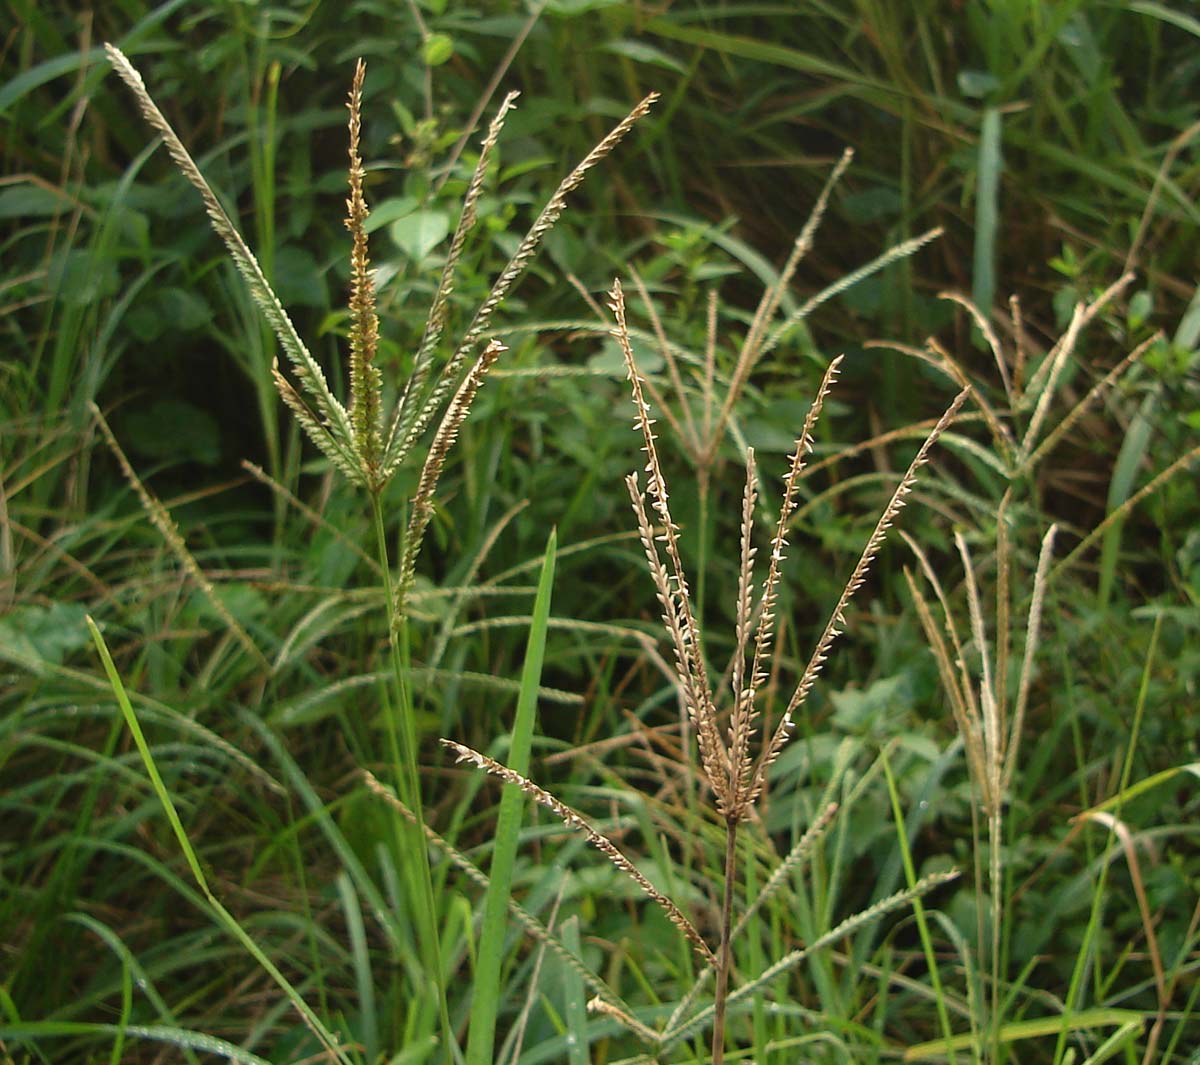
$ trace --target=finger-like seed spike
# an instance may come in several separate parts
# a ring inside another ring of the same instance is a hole
[[[749,746],[754,705],[753,666],[750,672],[750,684],[746,685],[746,662],[752,621],[753,569],[754,549],[752,545],[754,510],[757,498],[757,470],[753,448],[747,450],[745,483],[741,521],[741,558],[735,616],[735,645],[731,679],[734,703],[729,733],[731,778],[729,787],[734,815],[740,819],[746,813],[741,807],[741,780],[749,771]]]
[[[826,627],[771,739],[764,749],[755,769],[748,801],[754,802],[762,792],[769,768],[777,758],[788,737],[796,710],[803,704],[815,683],[832,645],[845,623],[845,611],[854,593],[863,583],[873,561],[884,541],[887,529],[900,508],[904,498],[912,489],[918,472],[927,461],[932,448],[957,415],[969,393],[965,388],[957,396],[923,443],[906,471],[879,520],[827,623]]]
[[[720,810],[731,809],[729,754],[716,723],[716,712],[696,622],[678,547],[678,528],[670,514],[666,481],[662,472],[641,380],[633,355],[626,318],[623,291],[619,280],[614,280],[608,302],[617,324],[613,334],[620,346],[625,363],[646,457],[647,488],[652,507],[664,529],[657,539],[663,544],[666,564],[657,563],[663,570],[655,579],[666,598],[671,601],[677,622],[672,634],[680,676],[689,700],[689,711],[694,717],[701,761]],[[644,522],[649,532],[640,497],[634,500],[640,525]]]
[[[829,365],[807,414],[790,460],[777,524],[770,546],[768,572],[764,580],[754,638],[754,650],[750,673],[750,686],[746,695],[747,745],[755,717],[754,706],[758,691],[767,678],[767,665],[773,653],[775,636],[775,609],[782,564],[785,559],[787,523],[796,506],[796,492],[805,464],[806,457],[812,450],[813,434],[827,397],[835,382],[844,356],[838,355]],[[744,757],[738,768],[740,791],[747,810],[754,800],[749,794],[751,773],[750,763]]]
[[[374,491],[381,486],[380,470],[382,459],[382,379],[378,368],[374,363],[378,346],[379,326],[375,308],[375,290],[369,260],[366,227],[368,211],[363,192],[364,168],[359,149],[361,122],[362,87],[365,74],[365,63],[360,59],[357,64],[349,97],[349,196],[345,224],[352,237],[350,311],[350,416],[355,448],[363,468],[363,479]]]
[[[711,964],[715,963],[715,956],[695,927],[671,900],[661,892],[643,875],[614,843],[596,829],[587,819],[553,795],[524,776],[479,752],[450,740],[442,739],[440,743],[455,754],[457,762],[466,761],[507,782],[515,785],[536,802],[550,810],[569,828],[579,831],[618,868],[628,875],[648,897],[662,908],[670,920],[689,940],[700,954]]]

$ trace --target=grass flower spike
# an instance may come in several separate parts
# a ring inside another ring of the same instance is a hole
[[[279,340],[299,387],[294,386],[277,365],[273,375],[281,396],[315,445],[349,481],[377,496],[440,413],[446,418],[465,419],[460,387],[468,376],[479,382],[498,352],[494,348],[481,355],[475,352],[495,312],[566,208],[568,194],[582,183],[589,170],[606,157],[654,103],[656,93],[645,97],[562,181],[475,312],[466,331],[440,369],[434,373],[437,352],[443,337],[455,275],[468,236],[478,220],[477,210],[489,164],[506,117],[518,96],[511,92],[502,103],[483,140],[478,162],[468,188],[411,372],[390,418],[382,414],[382,379],[374,362],[380,334],[365,232],[368,210],[363,193],[364,168],[360,152],[362,90],[366,65],[358,62],[349,95],[349,190],[346,225],[352,237],[350,311],[350,399],[348,409],[335,398],[320,367],[299,336],[255,258],[178,136],[151,98],[139,73],[119,49],[107,43],[105,49],[116,72],[135,94],[143,116],[160,135],[181,172],[198,189],[214,228],[225,244],[250,293]]]

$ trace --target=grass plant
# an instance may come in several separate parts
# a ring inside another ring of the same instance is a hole
[[[672,517],[649,406],[631,344],[622,287],[617,281],[609,295],[616,326],[613,332],[624,358],[647,462],[645,491],[634,473],[626,481],[673,655],[680,697],[699,748],[700,771],[725,832],[718,945],[713,949],[677,905],[649,881],[610,839],[590,825],[588,821],[516,769],[453,741],[442,741],[458,756],[513,784],[557,815],[570,828],[578,830],[662,908],[714,974],[715,987],[711,1013],[713,1063],[724,1062],[735,919],[734,900],[738,885],[738,827],[755,816],[756,805],[766,790],[769,771],[789,737],[796,714],[813,688],[832,646],[847,624],[846,609],[865,581],[871,565],[935,443],[951,423],[968,394],[961,392],[921,445],[874,528],[776,725],[764,737],[757,757],[750,750],[761,711],[759,705],[778,636],[775,611],[791,516],[797,505],[796,488],[813,443],[813,432],[842,359],[830,362],[791,456],[761,594],[755,597],[753,532],[759,483],[753,449],[748,450],[742,510],[735,646],[729,672],[732,696],[725,736],[717,707],[720,696],[710,680],[702,632],[684,570],[679,544],[679,527]],[[916,883],[909,894],[872,913],[872,917],[945,881],[943,876]],[[776,308],[766,300],[750,331],[765,330]],[[679,1015],[677,1024],[694,1029],[698,1020]],[[673,1035],[670,1027],[657,1038],[666,1044]],[[648,494],[654,515],[653,524],[644,501]]]
[[[92,7],[16,0],[0,63],[0,330],[0,1060],[15,1065],[141,1061],[707,1065],[711,1061],[1190,1064],[1200,1041],[1194,699],[1200,676],[1197,389],[1195,18],[1171,3],[915,6],[902,19],[888,6],[521,4],[255,4],[130,0]],[[573,189],[629,106],[654,89],[664,98],[596,180]],[[101,40],[133,58],[163,103],[129,106]],[[954,391],[961,405],[908,494],[906,472]],[[628,388],[650,468],[628,482]],[[878,550],[888,512],[906,498],[903,543]],[[451,764],[436,735],[505,781]],[[349,193],[343,77],[361,54],[350,102]]]
[[[350,312],[349,402],[345,407],[336,399],[321,368],[299,336],[256,260],[197,166],[147,91],[142,78],[116,46],[105,46],[111,64],[134,94],[143,116],[165,142],[173,160],[201,196],[210,219],[253,298],[287,356],[300,388],[294,387],[276,364],[272,371],[277,390],[309,438],[335,469],[368,495],[376,537],[378,572],[382,574],[394,692],[387,733],[399,794],[414,816],[412,824],[398,819],[399,845],[411,909],[410,918],[422,955],[424,971],[434,984],[444,1058],[451,1063],[456,1042],[449,1016],[436,900],[423,829],[425,821],[418,771],[418,738],[408,673],[407,600],[415,578],[417,558],[432,515],[440,474],[487,373],[506,347],[495,339],[477,349],[493,314],[565,208],[567,195],[582,182],[588,171],[608,155],[654,102],[653,94],[645,99],[564,178],[507,263],[444,364],[434,370],[458,263],[473,226],[490,159],[516,94],[506,97],[488,128],[412,367],[391,417],[384,417],[382,375],[375,364],[379,334],[374,282],[368,258],[363,164],[359,149],[364,62],[358,62],[349,96],[349,194],[346,225],[352,237]],[[393,584],[382,498],[385,487],[436,420],[437,424],[423,459],[401,546],[398,575]],[[122,463],[158,526],[184,560],[190,559],[166,512],[141,489],[127,462]],[[484,1060],[488,1009],[480,1007],[470,1060]],[[532,695],[526,694],[522,722],[528,732]],[[236,633],[250,640],[232,618],[227,618]],[[331,1048],[335,1045],[321,1028],[322,1043]]]

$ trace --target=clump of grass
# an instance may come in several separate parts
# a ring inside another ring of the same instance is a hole
[[[975,839],[977,896],[989,901],[976,909],[977,951],[985,960],[991,994],[985,997],[980,986],[984,966],[966,965],[971,994],[988,1009],[969,1013],[977,1061],[984,1045],[992,1062],[1001,1060],[1004,967],[1007,954],[1004,923],[1004,837],[1037,664],[1046,599],[1055,584],[1105,532],[1121,521],[1132,508],[1200,457],[1200,447],[1190,449],[1121,502],[1096,528],[1087,532],[1068,526],[1080,541],[1055,565],[1053,549],[1063,530],[1053,522],[1041,534],[1023,622],[1014,615],[1016,540],[1024,516],[1015,501],[1036,483],[1042,465],[1104,396],[1116,389],[1163,337],[1159,332],[1133,347],[1056,418],[1052,412],[1063,397],[1069,364],[1076,359],[1086,331],[1129,288],[1136,275],[1129,273],[1074,308],[1066,328],[1037,362],[1027,349],[1019,301],[1012,300],[1008,324],[1015,342],[1008,349],[981,310],[964,296],[948,291],[941,296],[961,306],[979,331],[993,359],[1003,395],[989,399],[986,383],[970,376],[936,339],[927,340],[924,349],[887,344],[933,365],[969,391],[990,437],[991,451],[978,447],[973,451],[1008,482],[997,508],[982,519],[994,525],[993,573],[995,586],[990,619],[979,575],[989,566],[976,558],[962,529],[954,531],[953,542],[962,568],[966,610],[955,608],[943,574],[916,540],[903,533],[925,582],[905,568],[905,577],[963,745],[973,794],[972,821]],[[1115,561],[1102,555],[1100,569],[1101,601]]]
[[[372,515],[386,607],[395,702],[386,718],[386,734],[400,798],[413,813],[413,822],[397,821],[399,851],[405,864],[415,932],[427,976],[435,983],[445,1059],[453,1062],[454,1034],[450,1023],[418,773],[418,740],[408,679],[407,601],[442,470],[478,391],[505,348],[498,340],[481,343],[493,316],[567,206],[567,197],[648,111],[657,94],[648,95],[594,147],[557,188],[515,250],[461,336],[443,357],[443,342],[457,267],[478,216],[479,202],[496,144],[518,94],[507,95],[488,127],[409,375],[390,414],[385,413],[383,377],[375,363],[380,335],[367,235],[368,209],[363,191],[364,167],[360,147],[362,95],[366,64],[358,61],[349,94],[349,192],[345,224],[351,236],[349,399],[345,405],[336,398],[321,368],[300,337],[252,253],[191,156],[149,94],[139,73],[117,47],[105,46],[114,69],[133,92],[143,116],[160,135],[177,167],[200,194],[208,215],[252,297],[273,330],[288,361],[295,385],[275,360],[273,375],[278,392],[313,444],[350,483],[366,492]],[[382,492],[404,462],[417,453],[432,427],[408,515],[395,579],[390,564]],[[182,557],[188,557],[165,512],[141,494],[156,523]]]
[[[449,740],[441,741],[459,757],[516,786],[585,836],[652,899],[691,943],[705,965],[701,978],[656,1039],[661,1049],[705,1025],[711,1025],[712,1062],[724,1062],[734,937],[745,925],[734,917],[734,900],[739,881],[738,827],[751,819],[768,786],[768,772],[788,741],[796,714],[808,698],[834,644],[846,625],[846,609],[863,582],[937,441],[957,415],[968,393],[961,391],[921,445],[878,520],[778,721],[769,731],[760,721],[768,668],[777,644],[776,603],[786,554],[789,521],[797,505],[797,488],[813,445],[813,433],[840,366],[840,356],[827,367],[789,461],[778,518],[770,542],[766,576],[756,585],[753,529],[759,481],[753,449],[746,451],[735,625],[735,646],[730,672],[731,689],[728,707],[710,678],[701,627],[680,552],[679,529],[671,514],[668,486],[660,462],[651,408],[632,351],[622,288],[618,280],[608,296],[615,323],[612,333],[623,354],[646,461],[644,489],[636,472],[626,483],[674,660],[678,688],[699,749],[699,768],[725,835],[719,941],[711,946],[672,900],[648,881],[611,840],[603,836],[586,819],[523,775],[470,748]],[[869,920],[943,881],[935,876],[847,921]],[[776,963],[740,991],[747,996],[819,946],[814,944]],[[713,1004],[688,1017],[688,1010],[709,971],[716,975]],[[769,304],[751,328],[761,334],[773,309]],[[620,1022],[626,1017],[601,1001],[596,1007]],[[819,834],[833,814],[820,820]],[[761,735],[756,754],[752,749],[755,737]],[[845,924],[837,930],[843,936],[850,930]]]

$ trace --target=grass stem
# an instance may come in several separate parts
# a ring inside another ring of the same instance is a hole
[[[395,686],[395,700],[387,716],[387,732],[399,795],[404,803],[414,813],[414,825],[397,818],[396,827],[404,865],[417,882],[412,884],[414,932],[425,969],[433,980],[444,1047],[444,1060],[450,1065],[455,1061],[455,1040],[448,1013],[437,912],[428,851],[424,836],[424,821],[417,757],[418,749],[413,702],[405,667],[407,652],[407,618],[393,613],[394,591],[379,492],[371,492],[370,497],[389,628],[389,655]]]
[[[723,1065],[725,1041],[725,1022],[732,949],[733,925],[733,899],[736,878],[737,816],[726,818],[726,838],[721,927],[721,942],[718,950],[714,1007],[714,1021],[712,1041],[712,1065]]]

